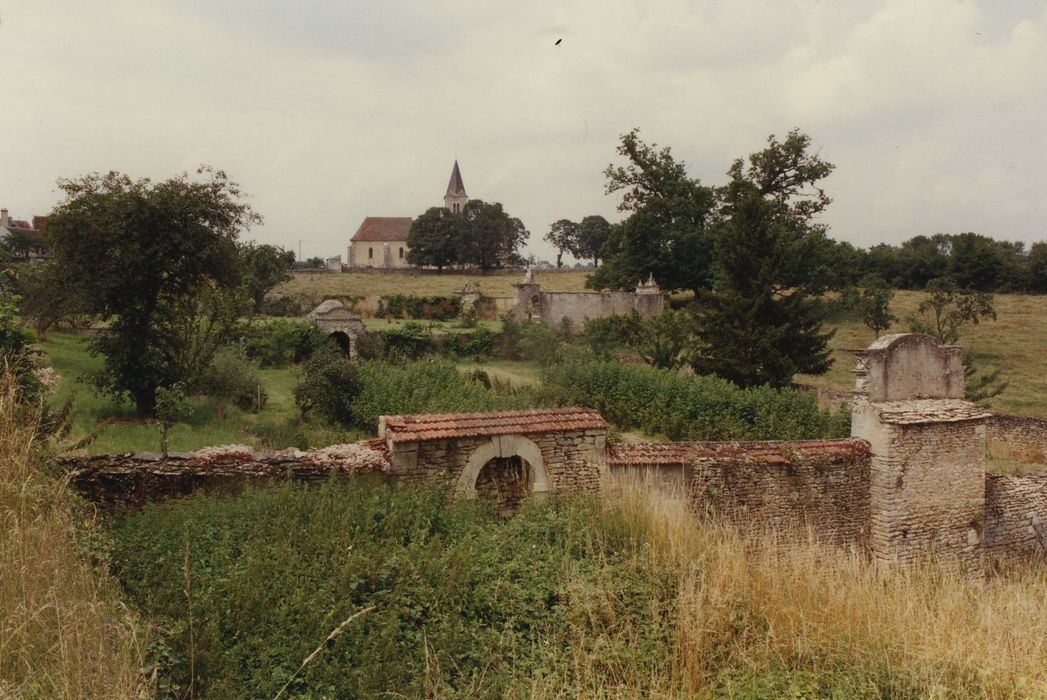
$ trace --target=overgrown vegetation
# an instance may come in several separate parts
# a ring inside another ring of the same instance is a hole
[[[390,693],[411,697],[858,697],[1038,697],[1047,690],[1047,644],[1038,632],[1047,622],[1047,572],[1035,570],[986,588],[931,568],[884,577],[859,554],[802,539],[783,549],[771,535],[744,537],[728,527],[697,519],[686,503],[624,483],[613,488],[602,502],[586,496],[527,504],[519,514],[505,521],[477,503],[449,502],[439,490],[388,487],[357,480],[349,484],[332,482],[318,490],[291,486],[229,498],[203,497],[149,508],[116,524],[115,563],[129,595],[163,631],[152,651],[164,692],[181,697],[268,698],[294,676],[289,691],[300,696],[375,697]],[[343,621],[363,610],[369,611],[351,621],[295,676],[300,665]]]
[[[119,589],[106,570],[104,535],[96,513],[69,493],[65,480],[45,470],[46,447],[39,432],[38,406],[19,402],[14,382],[7,376],[0,383],[0,696],[26,698],[133,698],[147,696],[150,684],[140,671],[147,641],[135,615],[123,604]]]
[[[850,416],[845,412],[831,412],[819,408],[813,394],[792,389],[776,389],[765,387],[742,389],[718,377],[689,375],[652,367],[593,361],[553,365],[546,370],[545,379],[563,403],[593,407],[608,420],[623,428],[638,428],[652,435],[664,435],[673,440],[741,440],[841,437],[849,434]]]

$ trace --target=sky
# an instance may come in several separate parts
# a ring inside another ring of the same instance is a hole
[[[520,2],[257,0],[0,0],[0,205],[22,220],[49,211],[60,199],[56,179],[112,170],[160,180],[210,163],[238,181],[265,222],[245,237],[302,251],[303,257],[345,255],[348,241],[365,216],[414,216],[441,203],[456,155],[469,197],[501,202],[532,231],[527,252],[552,260],[552,247],[541,240],[555,220],[597,214],[620,221],[617,196],[605,194],[604,171],[622,134],[637,126],[644,140],[668,147],[706,185],[722,184],[731,162],[796,127],[808,134],[820,156],[837,166],[824,185],[834,201],[823,218],[834,238],[865,247],[927,233],[975,231],[1001,239],[1033,242],[1047,237],[1047,0],[969,1],[955,0],[793,0]]]

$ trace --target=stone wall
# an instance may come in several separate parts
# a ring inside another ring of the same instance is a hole
[[[987,420],[987,441],[990,452],[1002,451],[1011,452],[1018,458],[1030,462],[1043,462],[1047,465],[1047,420],[1007,415],[995,415]]]
[[[523,280],[515,285],[513,312],[515,316],[557,325],[567,319],[576,330],[580,330],[586,320],[636,313],[645,318],[662,313],[666,307],[666,299],[653,281],[638,285],[636,292],[612,291],[590,292],[543,292],[529,273]]]
[[[635,473],[647,476],[673,489],[684,480],[697,507],[722,515],[743,526],[770,529],[784,534],[808,527],[818,536],[832,542],[862,546],[868,536],[870,457],[868,445],[864,440],[842,439],[838,440],[702,443],[646,443],[614,446],[609,450],[608,465],[613,473]]]
[[[1018,476],[988,474],[985,481],[985,514],[984,545],[986,562],[991,571],[996,572],[1038,559],[1043,560],[1047,555],[1047,471],[1034,474]]]
[[[410,483],[432,481],[449,484],[457,491],[469,496],[485,463],[476,465],[477,474],[465,474],[475,454],[489,455],[491,460],[519,456],[527,462],[534,479],[534,492],[578,491],[594,493],[599,490],[605,466],[605,431],[588,430],[513,436],[484,436],[396,443],[391,446],[391,476],[399,482]]]

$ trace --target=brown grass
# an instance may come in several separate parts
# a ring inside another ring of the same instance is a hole
[[[85,560],[87,537],[100,527],[72,496],[63,481],[46,476],[40,468],[41,458],[32,419],[15,401],[9,381],[0,392],[0,697],[53,698],[134,698],[148,696],[149,685],[140,672],[144,650],[134,615],[122,604],[115,581]]]
[[[852,677],[866,673],[882,691],[885,685],[906,696],[935,697],[1047,697],[1047,569],[1041,567],[985,584],[937,569],[932,565],[906,573],[879,573],[860,552],[823,545],[810,535],[788,546],[780,546],[774,534],[747,536],[723,524],[697,519],[684,500],[672,498],[628,479],[617,479],[606,494],[605,511],[616,520],[645,534],[658,560],[675,573],[680,587],[676,622],[679,633],[675,664],[677,680],[694,692],[705,689],[728,668],[755,677],[775,669],[801,670],[823,680],[837,673]]]

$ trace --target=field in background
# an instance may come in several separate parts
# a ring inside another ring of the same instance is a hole
[[[962,327],[959,345],[973,352],[978,370],[987,371],[1000,368],[1002,378],[1010,382],[1005,392],[991,402],[992,409],[1001,413],[1047,418],[1047,295],[998,294],[994,296],[998,320]],[[796,381],[845,391],[853,388],[854,377],[851,373],[855,360],[850,350],[867,347],[874,339],[873,332],[858,321],[830,324],[838,330],[831,343],[834,361],[832,369],[824,376],[800,376]],[[918,292],[898,291],[892,302],[891,311],[901,319],[888,332],[892,333],[909,331],[904,318],[915,311],[924,294]]]

